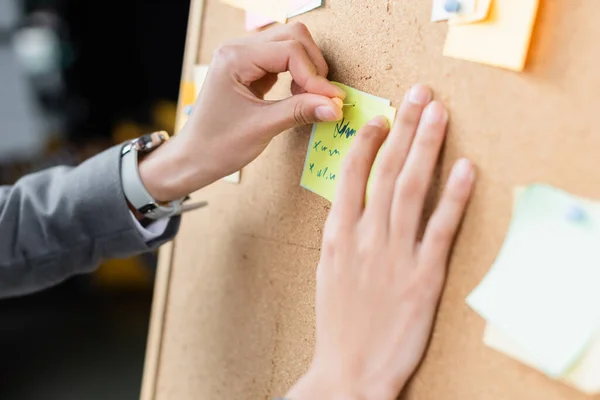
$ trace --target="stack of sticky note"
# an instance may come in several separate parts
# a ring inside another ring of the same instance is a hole
[[[287,19],[305,13],[321,6],[323,0],[221,0],[225,3],[246,10],[246,30],[251,31],[266,26],[275,22],[286,23]]]
[[[445,56],[467,60],[519,71],[524,69],[534,24],[537,13],[539,0],[433,0],[432,17],[434,22],[447,20],[449,26],[444,51]]]
[[[305,164],[301,180],[301,186],[331,201],[334,199],[337,183],[340,178],[340,172],[343,161],[358,131],[372,119],[379,115],[385,115],[389,120],[391,125],[395,116],[396,109],[390,106],[390,100],[385,99],[368,94],[342,84],[334,82],[333,83],[344,90],[346,94],[344,101],[343,114],[342,120],[335,122],[326,122],[314,124],[305,161]]]
[[[468,297],[467,302],[487,323],[483,340],[486,345],[539,370],[551,378],[562,381],[586,393],[600,393],[600,203],[576,197],[547,185],[532,185],[516,191],[513,217],[503,246],[490,272]]]

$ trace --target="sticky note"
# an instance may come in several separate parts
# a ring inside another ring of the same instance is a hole
[[[520,71],[524,69],[526,59],[537,12],[539,0],[492,0],[488,16],[485,20],[480,22],[456,25],[449,25],[448,32],[443,53],[446,56],[481,63],[513,70]]]
[[[222,2],[238,8],[246,10],[271,19],[278,22],[285,23],[287,20],[287,15],[290,7],[290,0],[221,0]]]
[[[600,393],[600,338],[596,336],[591,345],[585,352],[582,358],[578,360],[575,366],[565,374],[561,381],[587,394],[591,395]],[[528,366],[535,368],[535,359],[526,349],[522,347],[507,335],[497,328],[487,323],[485,328],[483,340],[485,345],[514,359]]]
[[[355,105],[343,107],[343,117],[341,121],[314,124],[310,140],[301,181],[301,186],[333,202],[337,182],[340,177],[340,170],[344,159],[358,131],[372,119],[379,115],[386,115],[392,124],[396,110],[389,105],[391,101],[368,94],[338,83],[334,83],[346,92],[344,103]]]
[[[180,84],[179,100],[182,105],[182,111],[177,119],[177,122],[175,127],[175,131],[178,132],[182,129],[187,120],[187,116],[185,112],[185,108],[193,104],[195,99],[194,92],[194,81],[182,81]]]
[[[600,246],[600,205],[546,185],[530,185],[518,195],[508,234],[494,264],[488,274],[467,298],[467,303],[490,324],[503,332],[528,353],[528,359],[538,369],[554,379],[564,376],[583,355],[600,327]],[[567,212],[574,204],[585,209],[586,219],[582,221],[573,221],[567,217]]]
[[[488,18],[489,12],[491,6],[492,0],[477,0],[475,8],[473,12],[469,13],[463,13],[456,15],[452,16],[448,19],[448,23],[452,25],[466,24],[471,23],[482,21]]]
[[[291,0],[290,6],[290,10],[287,15],[288,18],[303,14],[321,6],[322,4],[322,0]],[[277,21],[258,13],[247,11],[245,20],[246,28],[249,31],[264,27]]]
[[[195,97],[197,98],[200,93],[205,80],[209,69],[209,65],[195,65],[193,71],[194,82],[195,90]]]
[[[223,178],[223,180],[232,183],[240,183],[241,174],[240,171],[238,171],[234,173]]]
[[[447,12],[445,6],[447,0],[433,0],[431,19],[432,22],[437,22],[447,20],[452,17],[456,15],[462,15],[471,14],[475,11],[476,3],[478,1],[483,1],[481,0],[460,0],[460,9],[458,13],[451,13]]]

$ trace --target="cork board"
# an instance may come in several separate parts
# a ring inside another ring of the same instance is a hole
[[[430,346],[422,364],[402,397],[408,399],[574,399],[588,398],[576,391],[485,347],[482,342],[484,323],[465,303],[465,297],[484,277],[499,251],[511,217],[513,186],[543,181],[578,195],[600,199],[598,152],[600,141],[596,120],[600,87],[600,25],[594,17],[600,15],[600,0],[542,0],[525,73],[517,73],[441,56],[447,26],[429,22],[430,0],[328,0],[325,7],[295,19],[306,23],[329,62],[333,79],[385,98],[397,106],[410,85],[418,81],[430,85],[451,110],[449,134],[439,165],[439,178],[445,179],[453,162],[462,155],[471,158],[478,167],[479,182],[451,258],[449,274]],[[161,251],[161,271],[157,288],[144,386],[143,399],[263,399],[283,394],[309,365],[314,341],[315,268],[318,261],[322,229],[330,204],[298,186],[309,137],[309,127],[289,131],[274,140],[262,157],[244,169],[240,186],[220,182],[194,194],[194,198],[210,201],[210,208],[184,216],[178,239]],[[206,1],[196,47],[187,51],[200,63],[209,63],[213,51],[222,41],[245,34],[243,13],[213,0]],[[192,4],[192,13],[201,12],[198,0]]]

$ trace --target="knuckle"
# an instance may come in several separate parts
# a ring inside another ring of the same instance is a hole
[[[335,249],[339,247],[339,244],[343,239],[346,234],[347,230],[345,230],[340,222],[340,218],[337,218],[334,214],[327,220],[323,234],[322,245],[322,251],[331,253],[335,251]]]
[[[444,277],[443,272],[438,269],[423,267],[425,268],[419,268],[407,283],[404,292],[404,296],[409,299],[418,303],[422,303],[423,300],[428,300],[435,301],[439,296]]]
[[[361,175],[361,171],[362,171],[368,168],[367,163],[364,159],[355,154],[350,154],[347,158],[342,167],[342,175],[348,183],[353,184],[359,180]]]
[[[430,226],[430,237],[432,242],[434,246],[438,247],[450,241],[452,237],[452,229],[448,226],[444,224],[438,223]]]
[[[296,35],[301,36],[305,36],[309,35],[309,31],[307,27],[304,23],[300,22],[292,22],[294,23],[290,24],[290,28]]]
[[[293,55],[300,55],[305,52],[303,45],[297,40],[290,40],[286,41],[286,43],[287,48],[288,46],[289,52]]]
[[[398,117],[401,125],[403,129],[416,129],[419,123],[421,116],[421,110],[416,106],[411,105],[403,107]]]
[[[436,265],[433,266],[426,266],[421,269],[418,273],[417,277],[417,281],[422,293],[425,297],[430,299],[438,297],[444,280],[444,274],[443,269]]]
[[[311,120],[310,116],[309,116],[305,106],[300,102],[297,102],[294,107],[293,116],[294,120],[297,125],[305,125],[310,124]]]
[[[393,158],[394,157],[384,156],[379,162],[376,173],[378,178],[386,181],[395,179],[398,173],[399,166],[398,161]]]
[[[223,44],[216,49],[213,53],[213,59],[218,63],[228,65],[235,63],[239,58],[239,51],[238,46],[231,44]]]
[[[440,140],[440,136],[437,131],[437,129],[432,129],[427,128],[417,136],[417,138],[415,142],[415,146],[425,151],[430,151],[430,149],[437,147]]]
[[[408,201],[416,199],[423,190],[424,183],[419,177],[414,174],[409,174],[397,180],[396,185],[395,191],[398,193],[398,197],[403,201]]]

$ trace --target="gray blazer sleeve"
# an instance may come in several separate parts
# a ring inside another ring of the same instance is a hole
[[[0,298],[26,294],[54,285],[75,274],[91,272],[103,259],[126,257],[155,249],[175,235],[179,226],[180,218],[172,218],[163,236],[149,243],[145,242],[131,217],[123,192],[120,179],[120,146],[116,146],[90,159],[77,167],[57,167],[23,177],[13,186],[0,186]]]

